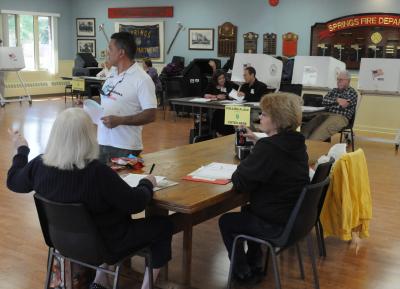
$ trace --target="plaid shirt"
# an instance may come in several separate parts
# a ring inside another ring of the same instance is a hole
[[[336,88],[332,89],[323,99],[322,105],[326,107],[328,112],[339,114],[343,115],[348,118],[349,121],[354,117],[358,96],[356,91],[352,87],[348,87],[347,89],[341,91]],[[337,98],[341,98],[349,100],[349,104],[345,109],[337,103]]]

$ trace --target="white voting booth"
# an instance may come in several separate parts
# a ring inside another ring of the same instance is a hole
[[[232,81],[240,83],[244,83],[243,74],[245,68],[250,66],[256,69],[256,76],[258,80],[264,82],[269,87],[278,89],[280,86],[283,65],[282,61],[279,60],[271,56],[263,54],[236,53],[235,56],[231,79]]]
[[[292,84],[301,84],[307,87],[323,88],[327,88],[331,89],[337,87],[337,74],[341,71],[346,69],[346,64],[332,57],[326,56],[295,56],[294,66],[292,80]]]
[[[400,59],[386,59],[366,58],[362,58],[361,61],[359,73],[358,89],[363,91],[367,91],[387,93],[400,93]]]
[[[0,72],[10,72],[15,71],[17,74],[19,80],[25,91],[26,96],[22,96],[15,100],[6,100],[4,96],[0,94],[0,105],[3,106],[8,102],[20,101],[25,100],[29,101],[30,105],[32,103],[30,94],[29,96],[26,86],[19,73],[19,71],[25,67],[24,59],[23,54],[22,47],[0,47]]]

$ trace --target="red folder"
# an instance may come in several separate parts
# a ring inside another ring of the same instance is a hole
[[[184,177],[181,179],[185,180],[197,182],[211,183],[212,184],[225,185],[231,182],[231,180],[227,179],[222,179],[210,180],[198,178],[193,178],[192,176],[188,175]]]

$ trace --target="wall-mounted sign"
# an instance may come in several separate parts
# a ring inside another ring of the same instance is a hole
[[[135,7],[113,8],[108,8],[108,18],[152,18],[169,17],[173,17],[173,6],[159,6],[157,7]]]
[[[248,33],[243,34],[244,42],[244,53],[257,53],[257,43],[259,35],[256,33],[252,32],[248,32]]]

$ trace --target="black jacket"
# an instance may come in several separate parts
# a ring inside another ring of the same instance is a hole
[[[266,84],[262,82],[255,79],[255,82],[251,86],[247,83],[243,84],[241,87],[240,91],[245,93],[245,97],[244,100],[248,102],[259,102],[262,96],[268,93],[269,91]]]
[[[240,164],[232,176],[232,180],[235,190],[243,192],[250,193],[250,211],[267,222],[281,225],[285,225],[303,187],[309,183],[309,177],[308,156],[306,150],[305,140],[303,135],[297,132],[283,132],[275,135],[258,140],[251,154],[244,160]]]

